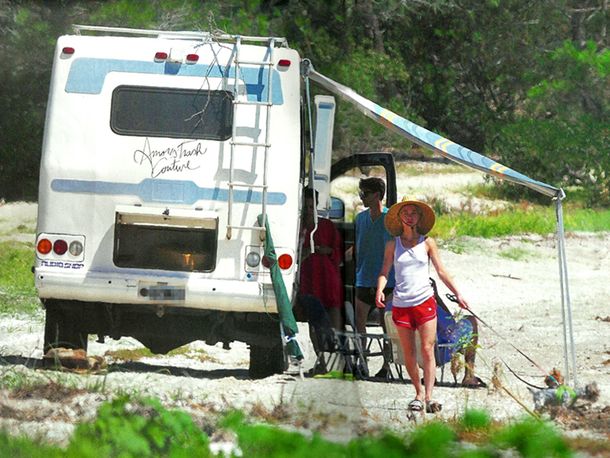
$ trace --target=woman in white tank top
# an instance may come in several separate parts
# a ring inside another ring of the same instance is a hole
[[[390,269],[394,266],[396,283],[392,300],[392,316],[397,328],[405,360],[405,366],[416,391],[415,397],[409,404],[410,410],[419,411],[425,408],[427,412],[433,413],[441,410],[441,404],[431,399],[435,380],[436,366],[434,351],[436,336],[436,304],[433,290],[430,284],[428,271],[430,260],[439,277],[456,296],[462,308],[468,308],[468,304],[457,289],[451,277],[445,269],[440,259],[437,246],[433,239],[425,236],[433,227],[435,220],[434,211],[426,204],[416,200],[405,200],[390,207],[385,219],[386,228],[395,238],[386,244],[382,269],[379,276],[376,297],[377,308],[384,308],[385,297],[383,292]],[[421,384],[416,354],[415,330],[420,331],[424,384]]]

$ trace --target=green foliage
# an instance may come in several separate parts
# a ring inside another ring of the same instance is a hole
[[[532,83],[519,113],[513,121],[499,125],[497,138],[494,143],[501,161],[506,165],[519,170],[526,170],[530,175],[559,187],[578,186],[585,190],[587,206],[610,205],[610,155],[606,154],[610,147],[610,129],[608,123],[610,116],[610,50],[596,47],[592,41],[578,49],[572,42],[565,42],[548,56],[540,58],[539,66],[543,68],[529,73]]]
[[[387,458],[407,456],[430,457],[492,457],[501,455],[500,451],[515,451],[524,457],[558,457],[571,456],[571,451],[565,439],[549,424],[527,419],[501,428],[491,428],[489,415],[484,411],[468,410],[455,426],[462,431],[480,431],[481,445],[463,445],[450,423],[428,422],[403,436],[388,432],[376,436],[366,435],[358,437],[345,444],[328,441],[315,433],[307,437],[301,434],[265,424],[249,424],[242,412],[229,412],[220,422],[218,427],[236,433],[240,456],[255,457],[308,457],[313,456],[338,457]],[[123,397],[101,406],[96,421],[78,426],[67,449],[63,451],[23,438],[13,438],[0,432],[0,449],[9,456],[26,457],[68,456],[76,458],[165,456],[170,457],[210,456],[208,438],[194,424],[185,412],[165,410],[157,401],[151,399],[138,401]]]
[[[244,456],[265,458],[271,456],[311,457],[312,456],[341,457],[345,456],[344,446],[326,440],[315,434],[310,438],[296,432],[290,432],[264,424],[252,425],[243,424],[234,429],[238,436],[238,444]]]
[[[552,425],[532,419],[527,419],[507,427],[499,432],[491,439],[491,443],[502,449],[507,449],[514,448],[521,456],[532,458],[569,457],[573,455],[566,441]]]
[[[38,443],[27,438],[13,437],[0,430],[0,456],[15,458],[58,458],[66,456],[60,448],[46,445]]]
[[[207,437],[194,423],[189,415],[181,411],[171,411],[164,409],[156,399],[144,399],[140,401],[126,397],[121,397],[100,407],[97,418],[94,422],[82,424],[76,429],[68,450],[68,455],[76,457],[153,457],[162,456],[173,457],[210,456]]]
[[[427,457],[438,456],[449,456],[450,452],[456,447],[456,435],[452,429],[446,424],[438,422],[430,422],[415,430],[409,438],[409,444],[407,448],[407,455]]]
[[[487,238],[520,234],[538,234],[542,235],[551,234],[556,231],[556,217],[554,208],[547,206],[534,206],[510,210],[506,210],[496,214],[482,215],[476,215],[466,212],[440,214],[431,233],[435,237],[446,240],[461,236],[480,237]],[[564,227],[566,231],[584,231],[593,232],[610,230],[610,209],[595,211],[591,209],[569,208],[564,210]]]
[[[525,233],[542,234],[552,233],[555,229],[555,221],[550,211],[541,209],[541,211],[522,211],[506,212],[495,215],[474,215],[467,213],[455,213],[439,216],[432,232],[434,236],[442,239],[463,236],[482,237],[487,238]]]
[[[0,198],[33,200],[37,199],[38,174],[46,105],[55,43],[57,37],[67,31],[67,25],[78,21],[83,10],[77,7],[63,8],[62,2],[10,2],[0,0],[0,60],[5,63],[0,66],[0,105],[2,113],[0,117],[0,131],[2,135],[0,146]]]
[[[564,210],[564,223],[567,230],[574,231],[587,231],[589,232],[610,231],[610,209],[601,210],[585,209],[580,209],[576,210]]]
[[[3,141],[0,147],[0,198],[35,200],[37,195],[38,169],[54,43],[74,23],[172,30],[220,30],[234,34],[286,36],[303,57],[310,57],[316,68],[400,115],[542,181],[563,187],[575,185],[586,189],[588,205],[610,205],[608,115],[610,54],[606,44],[607,12],[601,2],[590,2],[580,10],[567,1],[525,2],[521,0],[430,0],[425,2],[296,0],[277,2],[264,0],[230,1],[171,0],[90,2],[83,0],[48,2],[0,0],[0,59],[7,64],[0,67],[0,105],[4,115],[0,119]],[[334,146],[337,157],[349,152],[379,150],[410,151],[412,143],[372,122],[346,103],[340,101]]]
[[[345,456],[373,458],[383,458],[402,457],[407,456],[407,447],[404,438],[398,436],[392,433],[387,432],[378,437],[362,437],[352,440],[347,444]]]
[[[468,431],[475,430],[485,429],[489,428],[491,424],[491,420],[489,415],[486,411],[478,409],[467,409],[464,414],[459,423],[459,426],[463,429]]]
[[[34,249],[30,245],[13,242],[0,242],[0,313],[32,313],[40,308],[40,306],[34,286],[33,277],[31,270],[34,263]]]

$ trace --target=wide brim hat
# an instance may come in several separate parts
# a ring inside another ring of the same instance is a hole
[[[402,208],[407,205],[414,205],[420,209],[421,213],[417,228],[418,233],[423,235],[428,233],[433,227],[435,223],[435,214],[432,208],[427,204],[423,202],[405,197],[402,201],[393,205],[388,211],[384,219],[385,227],[390,234],[394,236],[398,236],[402,234],[403,230],[402,222],[399,215]]]

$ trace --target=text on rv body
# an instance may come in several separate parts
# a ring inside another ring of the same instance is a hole
[[[182,142],[174,147],[170,147],[160,150],[151,149],[148,137],[146,138],[142,149],[138,149],[134,151],[133,156],[134,161],[139,165],[148,164],[150,167],[150,177],[155,178],[169,172],[181,172],[185,170],[197,170],[201,165],[195,165],[190,161],[204,155],[208,149],[202,149],[201,142],[188,141]]]

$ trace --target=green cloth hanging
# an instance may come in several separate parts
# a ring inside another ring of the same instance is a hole
[[[277,256],[269,226],[268,219],[266,217],[264,222],[265,232],[264,254],[268,259],[270,264],[269,268],[281,324],[285,335],[286,345],[289,355],[299,360],[303,360],[303,355],[296,339],[298,328],[296,320],[292,311],[292,305],[287,293],[282,274],[277,262]],[[258,215],[258,223],[262,228],[263,224],[263,215]]]

